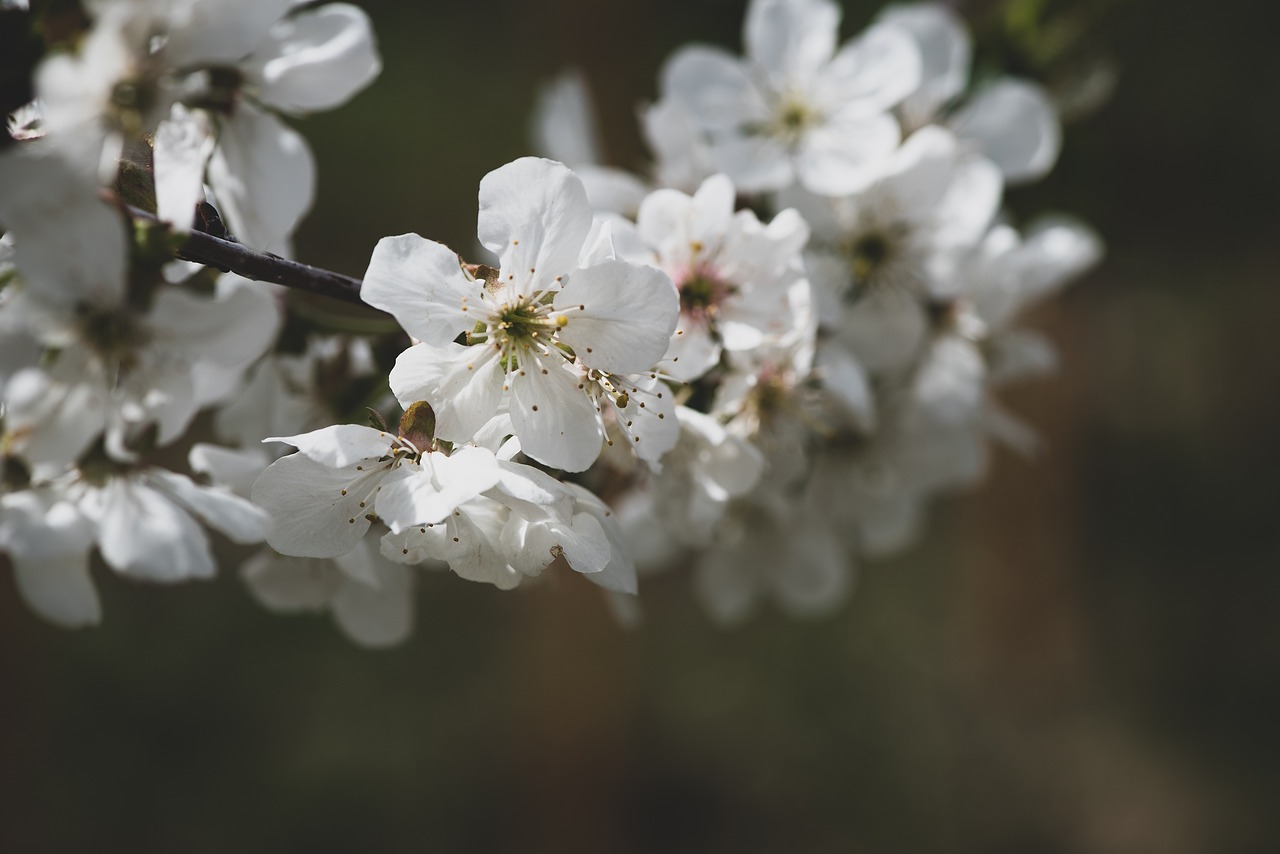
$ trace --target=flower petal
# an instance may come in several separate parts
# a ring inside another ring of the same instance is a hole
[[[978,144],[983,153],[997,164],[1009,183],[1032,181],[1045,175],[1055,163],[1061,147],[1061,127],[1055,110],[1047,94],[1040,86],[1027,81],[1003,78],[982,90],[953,117],[951,124],[959,135]]]
[[[265,438],[263,442],[283,442],[295,447],[305,456],[326,467],[335,468],[349,467],[363,460],[376,460],[388,453],[395,438],[388,433],[368,426],[349,424],[338,424],[294,436]]]
[[[304,557],[336,557],[350,552],[372,524],[366,514],[372,508],[359,506],[362,502],[367,504],[368,489],[351,488],[361,475],[352,468],[331,468],[300,453],[281,458],[267,468],[255,483],[252,492],[253,501],[270,513],[274,524],[266,539],[268,544],[281,553]]]
[[[679,297],[674,285],[665,273],[652,267],[634,265],[621,261],[609,261],[574,273],[556,296],[554,306],[568,321],[559,334],[560,340],[569,345],[584,365],[609,372],[641,372],[649,369],[663,356],[679,317]]]
[[[526,156],[488,173],[481,181],[479,195],[478,236],[483,245],[499,256],[504,281],[519,295],[530,296],[537,291],[552,288],[556,277],[575,268],[581,250],[592,228],[593,215],[585,189],[580,179],[560,162]]]
[[[470,440],[492,417],[502,399],[505,375],[497,349],[482,345],[467,347],[450,342],[441,348],[424,343],[416,345],[401,353],[389,376],[390,386],[403,407],[407,408],[418,400],[431,404],[436,416],[436,435],[448,441],[459,442]]]
[[[511,416],[515,433],[519,438],[524,453],[545,465],[569,471],[583,471],[593,463],[599,454],[603,437],[598,413],[585,392],[579,388],[579,374],[564,362],[551,362],[546,367],[546,374],[536,363],[512,376],[511,383],[513,397]]]
[[[468,276],[461,267],[457,254],[443,245],[413,234],[381,238],[375,247],[361,287],[361,297],[364,302],[389,313],[415,338],[437,347],[447,346],[461,332],[469,330],[484,317],[485,305],[483,283]]]
[[[315,178],[314,160],[305,139],[274,116],[242,102],[235,113],[223,122],[215,151],[209,163],[208,180],[217,198],[220,210],[238,239],[252,248],[289,256],[292,233],[313,202]]]
[[[382,69],[368,15],[356,6],[343,3],[331,3],[279,20],[268,29],[266,38],[259,46],[245,71],[249,77],[260,85],[264,103],[282,110],[296,112],[331,109],[345,102],[371,82]]]

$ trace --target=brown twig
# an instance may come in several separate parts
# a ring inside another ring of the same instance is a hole
[[[199,231],[192,230],[177,252],[180,258],[235,273],[249,279],[271,283],[348,302],[365,305],[360,298],[361,280],[341,274],[292,261],[271,253],[258,251],[239,243]],[[128,212],[135,218],[154,222],[159,220],[154,215],[131,206]]]

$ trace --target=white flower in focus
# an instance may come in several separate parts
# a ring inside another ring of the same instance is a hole
[[[361,425],[336,425],[301,435],[268,439],[295,445],[299,452],[273,462],[252,486],[252,500],[270,513],[274,523],[266,541],[282,554],[304,557],[337,557],[351,552],[377,518],[397,533],[410,527],[443,522],[460,505],[492,487],[498,480],[498,463],[491,452],[470,446],[449,453],[417,448],[411,440]]]
[[[779,190],[798,182],[812,192],[837,196],[857,191],[871,182],[881,161],[894,150],[901,136],[897,121],[888,111],[919,86],[921,58],[910,36],[890,26],[874,27],[836,52],[840,10],[831,0],[753,0],[747,11],[744,34],[747,58],[743,61],[718,48],[696,46],[683,48],[668,61],[662,76],[662,97],[683,103],[710,136],[715,163],[744,193]]]
[[[361,293],[365,301],[392,314],[420,343],[401,354],[389,382],[404,407],[423,399],[437,414],[436,436],[456,443],[471,439],[506,400],[514,431],[527,455],[549,466],[572,471],[585,470],[598,456],[605,427],[596,399],[602,393],[625,411],[642,392],[626,375],[644,374],[663,356],[678,315],[678,297],[669,277],[655,269],[614,259],[606,230],[595,223],[581,182],[561,163],[526,157],[488,174],[480,185],[480,242],[500,257],[499,269],[469,272],[449,248],[412,234],[382,239],[374,251]],[[467,345],[453,343],[464,332]]]

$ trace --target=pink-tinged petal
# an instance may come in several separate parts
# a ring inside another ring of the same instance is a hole
[[[362,425],[341,424],[294,436],[265,438],[263,442],[282,442],[294,446],[303,455],[322,465],[332,468],[344,468],[366,460],[375,460],[387,454],[395,439],[390,433]]]
[[[205,169],[214,147],[214,137],[208,114],[202,110],[189,110],[181,104],[175,104],[168,119],[160,123],[154,135],[153,152],[154,174],[158,218],[172,224],[177,232],[188,232],[193,224],[196,206],[204,197],[204,177]]]
[[[244,544],[262,542],[270,525],[270,516],[266,511],[222,488],[197,485],[187,477],[162,469],[152,469],[147,474],[148,480],[175,499],[210,527],[221,532],[234,542]]]
[[[216,569],[205,533],[192,517],[161,493],[137,479],[115,478],[97,493],[98,504],[92,508],[81,507],[98,522],[98,545],[104,560],[121,574],[156,582],[176,582],[196,578],[211,578]]]
[[[253,502],[267,510],[274,524],[266,539],[268,544],[281,553],[302,557],[336,557],[350,552],[369,528],[372,509],[369,499],[377,484],[369,484],[378,474],[365,478],[366,472],[356,471],[354,467],[334,468],[315,461],[302,454],[294,454],[280,459],[267,468],[254,484],[252,495]]]
[[[746,54],[780,82],[807,81],[830,60],[835,50],[841,13],[838,6],[828,0],[758,0],[749,4],[744,29]]]
[[[284,18],[271,26],[246,70],[248,76],[260,85],[263,102],[278,109],[294,112],[332,109],[345,102],[370,83],[380,72],[381,64],[368,15],[356,6],[343,3],[333,3]]]
[[[511,377],[512,396],[511,416],[515,434],[519,439],[524,453],[547,466],[568,471],[583,471],[593,463],[599,454],[603,437],[598,412],[583,389],[578,372],[563,362],[549,360],[544,367],[534,361]]]
[[[634,265],[621,261],[610,261],[575,272],[555,297],[554,307],[567,320],[559,335],[560,340],[569,345],[584,365],[609,372],[641,372],[649,369],[663,356],[679,315],[679,297],[674,285],[665,273],[652,267]]]
[[[1061,147],[1061,126],[1055,110],[1046,92],[1035,83],[1013,79],[1003,79],[982,90],[952,118],[951,123],[958,135],[977,144],[982,152],[998,166],[1008,182],[1015,183],[1036,180],[1048,173],[1056,161]]]
[[[392,314],[411,336],[434,346],[445,347],[461,332],[472,329],[485,315],[484,283],[468,276],[461,267],[457,254],[443,245],[413,234],[382,238],[375,247],[361,287],[361,298],[368,304]]]
[[[464,346],[450,343],[443,347],[434,347],[425,343],[413,346],[399,355],[389,377],[390,387],[406,410],[414,402],[425,401],[431,405],[436,415],[436,436],[449,441],[460,442],[469,440],[491,419],[503,397],[505,375],[499,353],[494,347],[486,345]]]
[[[815,128],[805,136],[794,156],[794,164],[799,182],[806,189],[819,195],[834,196],[846,195],[863,190],[879,177],[890,155],[894,152],[900,137],[900,130],[896,121],[889,114],[864,117],[855,115],[855,110],[833,116],[827,123]]]
[[[242,102],[234,114],[222,123],[217,145],[209,164],[208,180],[217,198],[220,210],[237,238],[251,248],[289,256],[292,233],[313,202],[315,178],[314,160],[305,139],[274,116]]]
[[[661,72],[660,90],[664,98],[675,99],[687,107],[694,121],[703,128],[715,132],[732,132],[747,124],[766,122],[770,112],[745,63],[722,49],[698,45],[681,48],[667,62]]]
[[[376,504],[378,514],[395,534],[409,527],[440,523],[463,503],[475,498],[495,485],[499,478],[498,463],[491,451],[465,446],[449,457],[441,453],[429,453],[424,456],[421,465],[403,465],[397,477],[390,477],[384,482]]]
[[[593,224],[592,210],[582,181],[563,164],[542,158],[526,157],[505,165],[486,175],[481,181],[479,195],[478,235],[482,245],[499,256],[503,283],[517,295],[528,297],[536,291],[553,287],[556,277],[574,269]]]
[[[356,643],[370,648],[384,648],[403,643],[412,633],[414,610],[412,574],[408,568],[379,558],[377,562],[378,583],[376,587],[349,580],[340,586],[332,601],[333,614],[340,628]]]

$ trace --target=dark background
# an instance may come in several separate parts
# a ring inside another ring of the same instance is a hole
[[[1067,48],[1041,57],[1008,22],[1008,3],[968,4],[987,56],[1062,84],[1087,61],[1110,59],[1120,74],[1113,98],[1068,128],[1063,159],[1048,181],[1009,194],[1014,211],[1068,210],[1090,221],[1108,241],[1106,262],[1033,318],[1062,348],[1062,375],[1005,396],[1048,439],[1048,452],[1032,463],[1002,453],[980,493],[940,502],[928,540],[899,559],[862,566],[857,596],[832,619],[800,624],[768,612],[738,630],[718,630],[694,606],[684,576],[663,577],[645,587],[646,624],[634,632],[615,627],[595,591],[572,577],[509,594],[442,575],[422,578],[415,638],[396,652],[370,653],[350,646],[326,619],[274,617],[253,604],[228,564],[218,582],[166,589],[134,585],[99,570],[106,617],[100,629],[69,634],[38,621],[0,584],[0,851],[368,851],[1259,852],[1280,850],[1280,620],[1280,485],[1280,321],[1275,19],[1265,2],[1015,3],[1079,25]],[[463,247],[473,239],[476,184],[486,172],[525,152],[531,96],[537,83],[572,63],[594,84],[613,159],[636,166],[644,155],[632,121],[635,102],[651,96],[660,60],[681,43],[697,39],[737,46],[743,3],[734,0],[369,3],[387,66],[381,80],[345,108],[300,121],[320,159],[319,203],[297,241],[300,259],[359,275],[377,238],[410,230]],[[866,25],[875,5],[847,2],[846,35]]]

